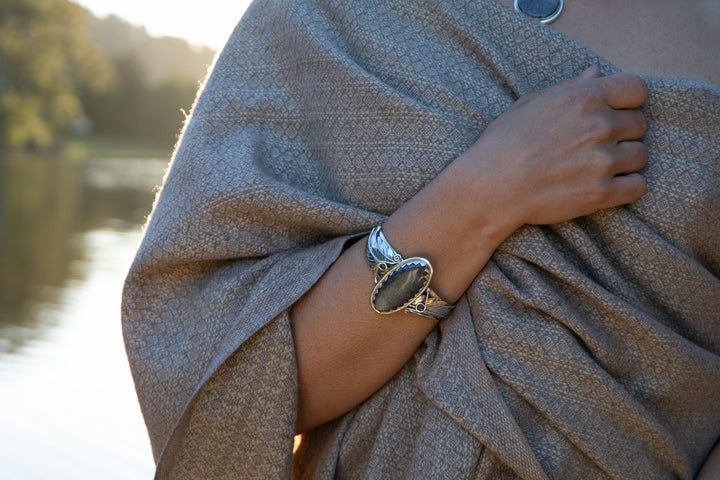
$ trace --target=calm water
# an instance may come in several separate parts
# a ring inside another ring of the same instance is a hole
[[[122,344],[119,313],[122,282],[140,240],[140,230],[152,202],[155,186],[160,183],[167,160],[101,158],[75,162],[54,158],[29,157],[0,159],[0,433],[0,478],[9,480],[52,479],[150,479],[154,473],[149,443],[137,403]]]

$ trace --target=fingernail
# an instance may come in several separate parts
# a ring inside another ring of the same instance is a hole
[[[600,71],[599,66],[595,65],[593,65],[589,67],[578,76],[582,79],[588,79],[600,77],[601,75]]]

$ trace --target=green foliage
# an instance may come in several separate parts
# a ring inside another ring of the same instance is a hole
[[[115,87],[105,92],[98,93],[88,92],[82,96],[88,116],[92,119],[95,133],[103,135],[150,141],[163,145],[171,146],[184,121],[183,110],[190,110],[198,85],[197,81],[177,78],[167,78],[160,81],[148,82],[146,68],[136,57],[121,57],[115,59],[118,75]]]
[[[66,0],[3,0],[0,10],[0,112],[0,146],[24,146],[47,147],[54,143],[57,133],[66,129],[83,113],[77,93],[80,88],[88,90],[100,90],[109,86],[115,73],[108,54],[90,40],[88,25],[89,13],[77,5]]]
[[[0,0],[0,147],[52,147],[65,135],[72,132],[84,118],[94,133],[115,137],[152,141],[164,146],[172,146],[184,120],[183,110],[190,110],[199,83],[215,53],[208,48],[192,48],[183,40],[171,38],[152,38],[140,27],[135,27],[116,17],[96,19],[85,9],[67,0]]]
[[[94,41],[114,57],[120,59],[130,57],[137,59],[144,69],[147,82],[153,84],[161,83],[169,78],[175,78],[197,82],[205,76],[209,64],[212,60],[215,53],[211,48],[190,46],[185,40],[171,37],[151,37],[143,27],[134,26],[114,15],[99,19],[94,17],[90,19],[90,34]]]

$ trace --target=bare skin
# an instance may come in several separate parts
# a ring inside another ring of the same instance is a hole
[[[459,298],[502,240],[522,225],[552,223],[581,216],[600,209],[635,201],[644,193],[644,181],[635,173],[646,163],[646,150],[637,140],[645,130],[644,121],[632,111],[644,101],[647,91],[636,76],[622,75],[600,79],[595,69],[579,77],[523,98],[493,123],[470,149],[388,219],[383,229],[391,244],[404,256],[423,255],[434,265],[433,289],[450,302]],[[391,322],[370,310],[368,297],[374,283],[364,257],[364,238],[346,250],[310,292],[290,310],[299,369],[298,432],[306,431],[351,410],[387,382],[407,361],[433,327],[435,322],[403,313],[394,314]],[[720,57],[714,54],[720,42],[720,3],[714,0],[679,2],[672,0],[567,0],[564,12],[551,26],[579,41],[623,70],[654,75],[692,78],[720,85]],[[720,446],[712,451],[697,479],[720,478]],[[577,138],[583,139],[571,145],[551,145],[547,138]],[[552,125],[555,131],[539,131],[532,125]],[[520,144],[506,132],[524,132]],[[557,116],[567,108],[576,108],[571,115]],[[499,0],[512,7],[513,0]]]
[[[566,0],[562,15],[549,26],[576,40],[623,70],[643,74],[692,78],[720,85],[720,56],[716,54],[720,39],[720,3],[715,0],[695,0],[687,2],[680,2],[673,0]],[[513,0],[500,0],[504,4],[512,8]]]
[[[600,78],[596,66],[581,75],[535,94],[524,96],[487,128],[476,143],[387,220],[383,229],[390,243],[404,256],[423,255],[434,265],[433,289],[451,303],[460,297],[500,243],[522,225],[555,223],[637,200],[645,191],[645,181],[636,172],[647,163],[646,147],[638,140],[646,130],[645,118],[635,109],[646,100],[647,88],[639,77],[628,74]],[[364,240],[348,248],[314,287],[290,310],[300,379],[297,432],[303,432],[351,410],[387,382],[413,354],[435,323],[403,312],[389,317],[377,315],[369,306],[369,294],[374,284],[364,256]],[[568,140],[556,143],[555,137]]]
[[[696,0],[688,2],[678,2],[674,0],[567,0],[562,14],[551,26],[589,48],[623,70],[658,76],[670,76],[690,78],[720,86],[720,56],[716,54],[720,39],[720,3],[715,0]],[[698,480],[720,479],[720,443],[713,449],[698,475]],[[513,6],[513,0],[500,0],[508,6]]]

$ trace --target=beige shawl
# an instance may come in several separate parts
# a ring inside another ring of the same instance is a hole
[[[412,360],[381,390],[349,414],[306,435],[293,461],[292,448],[296,406],[295,360],[287,310],[318,279],[339,254],[349,236],[368,231],[421,188],[475,140],[485,127],[519,96],[549,86],[597,62],[606,75],[617,70],[588,49],[492,0],[264,0],[253,3],[224,49],[199,96],[175,154],[124,290],[123,325],[128,355],[158,466],[157,479],[284,478],[292,474],[298,478],[361,478],[688,479],[696,471],[720,433],[720,87],[689,80],[647,78],[651,94],[643,110],[648,120],[649,163],[644,172],[650,190],[639,202],[558,225],[522,228],[502,245],[460,301],[452,316],[432,332]]]

